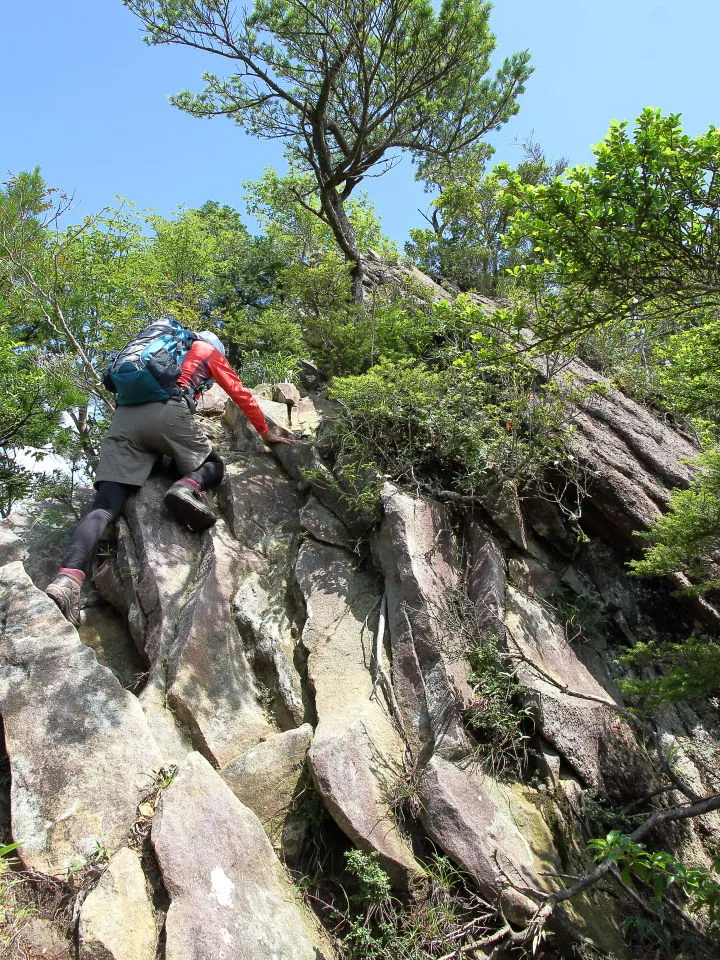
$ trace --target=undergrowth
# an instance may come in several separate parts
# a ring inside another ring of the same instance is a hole
[[[427,960],[454,955],[459,949],[464,956],[470,944],[487,936],[497,927],[496,912],[473,891],[465,878],[445,857],[435,856],[426,863],[427,882],[424,894],[402,898],[393,893],[388,876],[378,863],[375,855],[353,850],[346,852],[346,871],[337,878],[324,898],[314,896],[313,900],[323,916],[343,956],[357,960]]]
[[[525,766],[529,733],[532,729],[532,717],[525,691],[517,681],[514,668],[509,658],[500,651],[498,637],[490,636],[483,642],[477,643],[469,649],[467,655],[471,670],[469,679],[475,699],[466,707],[464,714],[465,723],[478,744],[477,760],[493,776],[500,779],[520,776]]]

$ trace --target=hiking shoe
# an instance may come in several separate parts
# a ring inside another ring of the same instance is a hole
[[[77,629],[80,624],[80,583],[73,577],[67,574],[60,574],[47,586],[45,592],[57,605],[65,618]]]
[[[216,516],[209,504],[205,493],[180,479],[170,487],[164,497],[164,502],[178,520],[195,531],[202,531],[212,526],[216,521]]]

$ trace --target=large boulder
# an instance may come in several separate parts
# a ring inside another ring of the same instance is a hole
[[[374,690],[370,667],[380,596],[376,579],[357,569],[349,555],[340,549],[307,541],[300,550],[296,567],[297,580],[307,605],[307,618],[301,640],[307,652],[307,676],[314,695],[318,721],[309,756],[310,768],[318,791],[339,827],[362,849],[377,852],[380,864],[397,884],[407,886],[412,877],[421,872],[398,828],[390,808],[390,795],[403,770],[403,743],[388,714],[388,706],[381,701],[381,687]]]
[[[505,619],[507,646],[520,683],[531,692],[536,729],[560,754],[586,785],[616,796],[632,795],[651,789],[652,772],[645,755],[637,743],[633,731],[614,706],[620,706],[578,657],[563,628],[547,606],[508,587]]]
[[[576,456],[588,469],[588,496],[582,507],[582,523],[592,525],[593,532],[625,549],[638,550],[632,534],[651,525],[666,505],[674,487],[688,487],[693,475],[692,461],[699,451],[659,414],[628,397],[580,360],[576,359],[563,364],[554,378],[562,389],[572,388],[574,402],[569,417],[575,429],[569,443]],[[537,360],[535,364],[545,372],[542,360]]]
[[[206,541],[196,581],[178,622],[173,649],[170,653],[166,669],[166,691],[175,713],[193,730],[195,742],[205,755],[222,766],[253,744],[273,734],[274,730],[260,704],[256,679],[247,658],[244,643],[233,619],[233,598],[243,570],[242,559],[223,522],[219,521]]]
[[[170,902],[166,917],[166,960],[311,960],[332,959],[335,955],[287,878],[256,815],[241,803],[202,756],[192,753],[182,765],[170,786],[162,793],[152,825],[152,842]]]
[[[263,825],[274,847],[282,853],[286,860],[293,860],[298,852],[298,841],[302,838],[306,825],[300,812],[293,809],[296,798],[303,788],[306,755],[313,736],[311,724],[304,724],[298,728],[279,733],[252,747],[221,770],[221,775],[238,799],[255,813]]]
[[[149,683],[141,699],[148,707],[148,716],[164,748],[165,762],[176,762],[186,741],[182,727],[188,729],[193,744],[221,766],[240,754],[252,744],[275,733],[258,700],[257,681],[246,655],[244,641],[233,620],[234,594],[248,572],[258,565],[261,560],[237,543],[221,518],[211,530],[198,534],[186,529],[171,518],[161,499],[169,483],[167,476],[153,476],[125,507],[125,520],[118,525],[119,551],[116,559],[115,592],[125,599],[131,629],[149,664]]]
[[[531,916],[535,909],[533,901],[521,892],[524,887],[539,888],[549,893],[554,888],[547,875],[562,871],[549,829],[537,807],[526,799],[521,786],[499,784],[475,765],[460,766],[435,755],[424,770],[420,784],[422,823],[431,839],[466,871],[475,881],[481,894],[492,903],[499,903],[508,918],[517,921]]]
[[[381,494],[385,516],[382,530],[375,543],[375,552],[385,578],[392,653],[393,682],[407,740],[415,756],[436,750],[449,756],[459,756],[468,753],[469,744],[462,720],[463,701],[472,694],[467,682],[468,668],[463,658],[463,637],[458,637],[454,620],[448,614],[461,583],[459,558],[448,511],[441,504],[422,498],[414,498],[387,483]]]
[[[233,596],[233,615],[255,673],[261,678],[274,713],[283,727],[293,727],[303,722],[306,710],[300,677],[295,664],[295,649],[301,615],[292,600],[290,585],[297,538],[300,528],[298,517],[301,500],[294,486],[273,458],[262,456],[252,458],[241,454],[229,463],[218,499],[242,560],[241,571]]]
[[[128,848],[123,848],[112,856],[99,882],[82,903],[78,926],[79,960],[154,960],[156,955],[157,933],[153,910],[140,861],[138,855]]]
[[[137,805],[152,786],[161,759],[137,699],[123,689],[111,671],[99,664],[93,651],[81,643],[74,628],[63,617],[54,603],[33,585],[19,561],[0,567],[0,706],[11,769],[12,835],[23,844],[19,853],[26,866],[41,873],[58,875],[95,854],[99,845],[112,850],[120,846],[135,820]]]

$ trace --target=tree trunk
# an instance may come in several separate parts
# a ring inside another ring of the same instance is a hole
[[[359,249],[355,232],[344,208],[344,201],[335,188],[331,187],[321,190],[321,205],[327,221],[344,256],[347,263],[351,264],[351,282],[352,301],[356,304],[362,304],[364,299],[363,280],[364,274],[362,256]]]

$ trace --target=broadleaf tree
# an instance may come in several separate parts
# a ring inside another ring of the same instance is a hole
[[[483,152],[483,138],[508,120],[518,109],[517,100],[530,73],[528,52],[514,53],[491,74],[495,38],[488,27],[491,4],[482,0],[444,0],[437,12],[428,0],[258,0],[252,9],[241,9],[230,0],[122,0],[144,23],[149,44],[177,44],[217,55],[236,69],[228,77],[205,73],[205,89],[198,95],[185,91],[171,98],[175,105],[198,117],[229,116],[252,135],[285,141],[291,165],[301,173],[311,173],[319,209],[299,190],[295,199],[327,223],[352,270],[354,301],[362,302],[362,257],[357,237],[346,211],[346,202],[363,179],[383,173],[407,150],[417,162],[447,162],[468,151]]]

